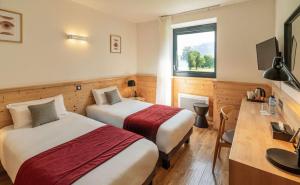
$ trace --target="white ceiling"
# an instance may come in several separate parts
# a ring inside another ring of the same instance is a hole
[[[165,15],[170,15],[179,13],[208,7],[218,5],[224,5],[242,2],[248,0],[71,0],[77,3],[96,9],[106,14],[115,16],[120,17],[132,22],[143,22],[156,19],[157,17]]]

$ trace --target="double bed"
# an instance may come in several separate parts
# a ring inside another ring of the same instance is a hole
[[[23,163],[29,159],[39,154],[52,148],[72,140],[88,133],[98,128],[106,126],[105,124],[74,113],[69,112],[58,120],[36,127],[25,127],[16,129],[12,126],[3,127],[0,131],[0,157],[3,167],[13,182],[15,182],[18,172]],[[128,184],[135,185],[148,184],[151,182],[158,159],[158,151],[156,145],[145,139],[141,139],[133,143],[116,155],[90,171],[73,183],[75,185],[100,185],[111,185]]]
[[[182,110],[166,121],[159,128],[157,132],[156,139],[156,144],[160,152],[160,156],[163,160],[163,168],[169,168],[170,164],[170,159],[172,156],[184,142],[189,143],[189,138],[192,132],[192,129],[195,118],[194,114],[188,110]],[[116,126],[116,127],[123,128],[124,121],[128,116],[145,109],[150,107],[154,104],[126,98],[122,98],[122,101],[112,105],[108,104],[97,104],[89,106],[86,108],[87,116],[98,121]]]

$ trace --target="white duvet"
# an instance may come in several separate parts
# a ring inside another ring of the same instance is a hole
[[[123,98],[122,101],[113,105],[104,104],[102,105],[92,105],[87,107],[87,116],[91,118],[104,123],[111,124],[120,128],[123,128],[123,124],[126,117],[134,113],[149,107],[153,104],[140,101]],[[182,110],[159,127],[158,132],[156,138],[156,143],[159,150],[165,153],[169,153],[182,139],[192,127],[195,119],[195,114],[188,110]]]
[[[37,127],[33,128],[13,129],[12,126],[4,128],[0,130],[0,154],[2,165],[14,183],[18,170],[24,161],[40,153],[58,145],[64,143],[104,125],[104,124],[82,116],[70,112],[68,115],[60,120]],[[142,139],[134,143],[114,157],[110,159],[87,174],[73,184],[78,185],[141,185],[152,172],[158,159],[158,151],[156,146],[151,142],[145,139]]]

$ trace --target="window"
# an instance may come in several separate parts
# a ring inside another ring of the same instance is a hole
[[[207,24],[203,25],[180,28],[174,29],[173,32],[173,75],[176,76],[204,77],[211,78],[216,78],[216,23],[212,24]]]

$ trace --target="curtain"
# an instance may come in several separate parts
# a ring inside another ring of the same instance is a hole
[[[156,99],[156,103],[158,104],[167,105],[171,105],[172,91],[172,58],[172,36],[171,19],[170,15],[165,17],[160,17],[158,21],[159,23],[159,34],[160,38],[159,39],[159,52],[158,61],[157,78]]]

